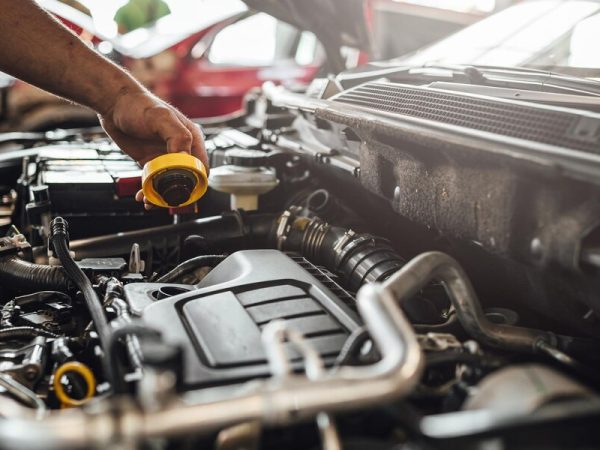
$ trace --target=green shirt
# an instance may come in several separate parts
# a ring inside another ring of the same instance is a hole
[[[162,0],[129,0],[129,2],[118,10],[114,18],[118,25],[121,32],[128,32],[151,24],[163,16],[170,14],[170,10],[167,4]]]

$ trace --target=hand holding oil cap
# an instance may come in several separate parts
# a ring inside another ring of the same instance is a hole
[[[166,208],[187,206],[197,201],[206,193],[208,186],[208,180],[205,167],[199,159],[187,153],[168,153],[155,158],[144,165],[142,177],[142,190],[145,197],[149,202],[157,206]]]

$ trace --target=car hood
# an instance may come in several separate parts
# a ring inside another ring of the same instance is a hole
[[[296,0],[242,0],[252,9],[263,11],[279,19],[296,26],[300,29],[313,32],[319,39],[325,48],[331,65],[338,70],[343,70],[343,60],[340,55],[340,49],[345,46],[356,48],[367,52],[371,52],[371,41],[366,18],[366,0],[304,0],[300,2]]]

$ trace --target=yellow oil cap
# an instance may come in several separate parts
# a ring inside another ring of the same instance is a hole
[[[142,188],[144,195],[149,202],[159,207],[182,207],[194,203],[206,193],[208,186],[208,180],[205,167],[199,159],[187,153],[168,153],[155,158],[144,165],[142,177]]]

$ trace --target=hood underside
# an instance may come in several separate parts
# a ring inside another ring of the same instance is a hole
[[[335,70],[344,70],[343,59],[340,54],[340,49],[345,46],[359,49],[367,52],[371,51],[371,41],[365,18],[365,0],[304,0],[300,1],[290,0],[242,0],[252,9],[263,11],[277,18],[304,30],[310,31],[317,35],[328,55],[330,63]]]

